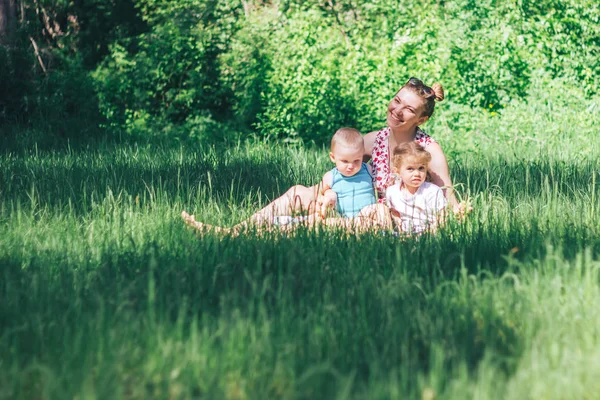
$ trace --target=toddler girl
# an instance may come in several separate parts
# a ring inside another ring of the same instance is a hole
[[[386,189],[386,201],[391,210],[394,221],[400,231],[407,233],[421,233],[427,230],[433,231],[443,220],[444,212],[447,202],[440,187],[426,181],[429,161],[430,163],[432,155],[417,143],[412,141],[398,145],[395,149],[390,163],[397,177],[397,182]]]

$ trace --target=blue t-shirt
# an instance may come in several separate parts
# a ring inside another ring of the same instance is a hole
[[[337,195],[337,211],[344,217],[353,217],[357,215],[361,209],[376,202],[375,192],[373,182],[373,178],[368,169],[366,164],[362,163],[360,171],[353,176],[347,177],[341,174],[336,167],[332,169],[332,183],[331,188]]]

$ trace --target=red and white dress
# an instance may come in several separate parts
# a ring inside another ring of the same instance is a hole
[[[371,158],[372,166],[375,182],[375,187],[377,192],[378,202],[385,203],[385,193],[387,188],[396,182],[395,176],[391,174],[390,163],[390,156],[389,143],[388,139],[392,129],[388,127],[379,131],[376,136]],[[415,140],[426,149],[430,144],[436,141],[418,127],[415,137]]]

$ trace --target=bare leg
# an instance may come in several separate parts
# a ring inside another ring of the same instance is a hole
[[[276,216],[290,215],[296,212],[306,211],[310,214],[317,211],[316,202],[318,195],[318,185],[307,187],[301,185],[297,185],[292,187],[280,197],[276,199],[247,219],[230,228],[226,228],[205,224],[195,220],[194,216],[183,211],[181,215],[187,225],[199,231],[204,232],[210,231],[237,234],[251,226],[261,227],[266,226],[268,230],[273,228],[273,218]]]
[[[206,224],[195,220],[194,215],[189,215],[186,211],[182,211],[181,216],[185,223],[192,228],[193,228],[200,232],[218,232],[229,233],[230,229],[212,225]]]
[[[194,215],[189,215],[186,211],[182,211],[181,216],[185,223],[190,227],[196,230],[200,233],[216,232],[236,236],[248,228],[249,224],[248,220],[240,223],[230,228],[226,228],[212,225],[196,221]],[[274,225],[265,220],[263,225],[253,225],[256,229],[257,232],[268,231],[273,229]]]
[[[321,224],[332,227],[336,227],[345,229],[349,233],[353,233],[366,232],[375,229],[380,228],[372,219],[356,216],[358,217],[348,218],[341,217],[333,218],[328,218],[321,221],[323,222],[317,222]]]
[[[295,212],[305,211],[312,215],[316,210],[316,202],[318,195],[318,185],[307,187],[301,185],[297,185],[292,187],[284,194],[270,203],[262,209],[257,212],[247,220],[239,225],[248,223],[261,225],[266,221],[272,221],[275,216],[291,215]]]
[[[389,230],[393,230],[393,222],[390,208],[385,205],[380,203],[376,203],[363,208],[357,216],[371,222],[370,224],[381,229]]]
[[[393,226],[392,216],[388,207],[382,204],[373,204],[362,209],[356,217],[350,218],[337,217],[322,219],[316,215],[309,216],[308,220],[306,221],[309,226],[321,225],[344,228],[351,232],[365,232],[371,230],[391,230]]]
[[[284,194],[277,198],[246,220],[228,229],[205,224],[197,221],[185,211],[180,214],[186,224],[200,231],[211,230],[228,232],[230,230],[238,232],[246,228],[251,225],[254,226],[271,225],[273,221],[273,217],[285,215],[290,215],[296,212],[307,211],[310,215],[316,211],[316,202],[318,195],[319,186],[316,185],[308,187],[300,185],[290,187]]]

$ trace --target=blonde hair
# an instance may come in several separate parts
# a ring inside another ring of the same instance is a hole
[[[428,166],[428,165],[431,160],[431,154],[427,151],[419,144],[415,141],[408,142],[402,143],[395,147],[391,161],[391,166],[399,170],[403,162],[404,162],[409,158],[414,158],[418,163],[422,163]]]
[[[344,146],[358,149],[359,148],[364,147],[364,140],[362,136],[359,131],[353,128],[349,128],[345,127],[337,130],[333,136],[331,142],[331,151],[334,151],[336,145],[340,145]]]

